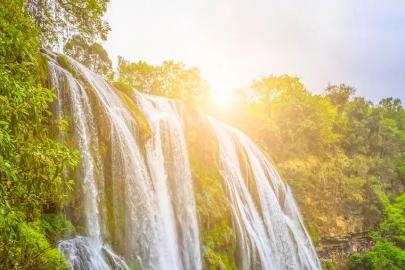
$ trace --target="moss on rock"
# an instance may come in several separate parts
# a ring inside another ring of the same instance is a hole
[[[57,58],[57,60],[61,67],[65,68],[68,71],[72,74],[74,78],[77,78],[78,76],[77,72],[70,63],[67,59],[65,55],[58,55]]]
[[[132,88],[129,86],[121,82],[115,81],[116,82],[112,82],[112,86],[116,87],[115,88],[128,96],[131,96],[132,92]]]
[[[218,158],[219,156],[219,147],[218,142],[205,116],[199,113],[196,106],[188,104],[185,120],[186,126],[185,131],[189,154],[193,175],[195,197],[200,226],[200,231],[203,249],[203,269],[237,269],[235,262],[235,235],[230,225],[232,220],[230,204],[225,194],[223,180],[219,172]]]
[[[146,117],[135,103],[130,97],[131,95],[132,97],[132,89],[128,86],[121,83],[112,83],[115,88],[116,92],[125,104],[132,114],[138,126],[140,132],[141,138],[143,142],[147,141],[151,136],[151,129]]]
[[[37,56],[38,69],[39,75],[42,85],[47,86],[48,86],[48,59],[46,56],[39,54]]]

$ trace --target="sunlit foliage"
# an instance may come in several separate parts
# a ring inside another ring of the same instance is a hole
[[[184,64],[180,62],[168,61],[164,61],[161,66],[154,66],[142,61],[136,62],[130,62],[119,56],[118,61],[118,81],[119,81],[133,87],[139,91],[156,95],[179,99],[185,99],[191,96],[198,98],[202,98],[203,96],[208,94],[210,88],[207,82],[201,78],[199,69],[194,67],[189,68]]]
[[[404,132],[404,110],[399,99],[388,98],[375,105],[361,97],[355,97],[355,88],[345,85],[328,85],[323,95],[315,95],[308,91],[297,77],[282,75],[265,77],[254,82],[245,92],[247,97],[244,103],[239,103],[238,108],[232,108],[233,115],[221,113],[218,117],[235,125],[245,132],[265,151],[272,157],[286,180],[292,188],[313,237],[333,234],[344,235],[348,233],[346,224],[353,217],[362,217],[363,223],[356,230],[378,229],[385,208],[394,198],[402,193],[405,163]]]
[[[78,35],[76,35],[65,44],[64,49],[64,53],[70,56],[97,74],[101,75],[104,79],[109,80],[113,80],[114,74],[112,68],[112,63],[110,59],[106,50],[98,43],[94,43],[90,45],[86,42],[84,38]]]
[[[52,90],[41,85],[41,81],[46,81],[46,60],[39,55],[39,31],[32,22],[27,11],[28,2],[16,0],[5,0],[0,2],[0,269],[57,269],[66,267],[65,259],[54,246],[56,240],[61,235],[53,231],[49,234],[40,221],[44,216],[45,211],[52,212],[56,216],[56,208],[63,207],[65,200],[65,195],[72,186],[72,182],[62,180],[61,173],[67,168],[76,166],[78,159],[77,153],[52,139],[49,118],[50,112],[48,106],[56,97]],[[57,218],[63,220],[63,216]]]
[[[40,37],[43,44],[51,47],[61,42],[63,44],[73,36],[79,34],[89,43],[99,40],[106,40],[108,31],[110,30],[109,24],[102,18],[106,11],[109,0],[22,0],[18,0],[19,3],[23,2],[30,17],[40,31]]]

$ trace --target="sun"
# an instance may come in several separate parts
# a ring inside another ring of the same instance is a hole
[[[230,106],[231,100],[231,93],[228,87],[222,83],[218,83],[213,86],[211,93],[211,100],[214,107],[219,108],[225,108]]]
[[[230,98],[228,93],[224,91],[219,91],[221,92],[214,93],[214,95],[212,97],[213,100],[215,105],[221,107],[226,107],[230,102]]]

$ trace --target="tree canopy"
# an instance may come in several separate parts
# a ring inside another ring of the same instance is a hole
[[[69,39],[73,36],[79,34],[89,43],[96,40],[106,40],[108,31],[110,30],[109,24],[102,18],[106,11],[109,0],[25,0],[23,5],[26,5],[29,16],[40,31],[40,36],[43,44],[50,46],[60,43],[64,44]]]
[[[132,63],[126,60],[122,57],[118,57],[118,81],[126,84],[142,92],[171,98],[184,99],[190,96],[193,96],[200,99],[209,93],[210,88],[207,82],[201,78],[199,69],[194,67],[188,68],[184,63],[171,61],[164,61],[161,66],[154,66],[142,61]]]
[[[94,43],[89,45],[83,37],[79,35],[75,35],[65,44],[64,48],[64,52],[97,74],[101,75],[104,79],[109,80],[113,79],[114,75],[112,67],[112,63],[110,59],[106,50],[98,43]]]
[[[31,17],[34,2],[18,0],[5,0],[0,2],[0,269],[63,269],[67,266],[64,258],[55,247],[56,242],[71,225],[59,214],[51,209],[62,208],[66,200],[66,195],[72,187],[73,181],[62,180],[62,173],[65,169],[75,167],[78,161],[78,155],[76,151],[54,140],[51,128],[49,105],[56,97],[52,89],[45,88],[42,84],[47,78],[46,70],[47,60],[38,53],[41,46],[40,35],[44,29],[37,28]],[[46,221],[46,211],[52,212],[52,216]],[[64,127],[67,123],[61,123]]]

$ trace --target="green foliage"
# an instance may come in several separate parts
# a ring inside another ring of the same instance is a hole
[[[207,131],[208,121],[202,114],[199,114],[197,109],[189,104],[188,107],[186,121],[186,140],[188,147],[190,161],[193,173],[194,189],[197,211],[200,222],[200,232],[202,236],[203,256],[203,269],[236,269],[235,260],[235,234],[230,226],[231,214],[230,204],[226,197],[221,176],[219,173],[219,167],[218,163],[219,149],[218,143],[212,130]],[[202,122],[206,124],[203,128],[201,126]]]
[[[325,90],[325,97],[329,100],[331,104],[335,107],[341,112],[345,107],[345,106],[353,96],[355,94],[355,90],[353,87],[347,86],[344,84],[336,85],[332,85],[328,84],[328,86]]]
[[[39,48],[37,36],[38,35],[38,31],[24,11],[24,2],[16,0],[5,0],[0,2],[0,57],[1,69],[3,73],[7,72],[10,76],[21,70],[32,70],[31,63],[35,54],[31,53]],[[31,60],[31,62],[23,60],[27,59]]]
[[[66,269],[68,266],[63,256],[57,248],[52,248],[46,237],[45,237],[40,225],[38,222],[32,222],[28,223],[24,222],[19,222],[15,231],[16,235],[12,238],[15,243],[6,247],[1,254],[0,261],[0,266],[4,269],[50,269]]]
[[[207,82],[200,77],[198,69],[194,67],[188,68],[182,62],[164,61],[161,66],[154,66],[141,61],[132,63],[126,60],[122,57],[118,57],[118,81],[119,81],[133,87],[139,91],[156,95],[179,99],[185,99],[189,96],[194,96],[198,98],[208,94],[209,90],[209,86]]]
[[[255,114],[263,114],[269,119],[266,120],[269,131],[273,130],[277,132],[264,142],[271,142],[271,147],[268,146],[263,148],[271,149],[272,157],[278,162],[293,158],[304,158],[310,154],[322,155],[326,151],[330,150],[333,143],[337,141],[338,137],[333,131],[334,122],[337,116],[337,112],[329,102],[324,98],[313,95],[305,88],[297,77],[291,77],[287,75],[278,77],[270,76],[254,82],[251,87],[253,91],[251,99],[254,107],[258,106],[264,106],[261,112]],[[249,126],[253,124],[251,123],[245,128],[242,121],[240,127],[250,135],[253,131]],[[270,132],[265,133],[260,136],[265,138]],[[241,120],[246,120],[243,113]],[[250,114],[247,110],[246,114]]]
[[[249,137],[253,139],[255,143],[259,145],[273,157],[276,157],[279,148],[282,140],[280,128],[270,116],[266,111],[266,109],[262,104],[258,104],[250,105],[252,104],[246,106],[240,117],[240,120],[236,124],[239,128],[247,133]]]
[[[321,261],[322,267],[323,269],[328,270],[336,270],[335,266],[334,265],[331,261],[327,260],[323,260]]]
[[[52,243],[56,243],[59,240],[65,239],[69,237],[71,235],[76,232],[76,230],[74,226],[67,220],[63,217],[59,215],[53,214],[43,214],[40,219],[40,224],[47,237],[47,239],[50,239]]]
[[[54,212],[58,207],[63,207],[66,200],[66,194],[72,187],[73,182],[62,180],[61,174],[66,168],[75,166],[78,161],[78,153],[55,141],[50,138],[49,118],[50,114],[48,105],[55,97],[53,91],[41,86],[41,68],[45,64],[37,61],[42,58],[37,57],[39,48],[38,39],[38,32],[25,10],[25,2],[16,0],[5,0],[0,3],[0,83],[0,237],[0,269],[21,268],[22,264],[27,269],[56,269],[60,266],[65,268],[65,262],[57,250],[52,248],[45,232],[38,221],[44,211]]]
[[[215,252],[209,247],[204,247],[203,250],[203,255],[204,265],[203,269],[211,270],[226,269],[236,269],[234,265],[233,264],[229,264],[228,260],[229,258]]]
[[[80,35],[76,35],[65,44],[64,48],[64,52],[71,57],[84,65],[97,74],[101,75],[105,79],[112,80],[113,78],[112,63],[110,59],[106,50],[98,43],[94,43],[89,45]]]
[[[121,99],[126,105],[132,114],[134,118],[137,123],[138,128],[140,132],[139,137],[141,137],[143,142],[146,142],[147,139],[150,138],[151,134],[151,129],[145,115],[142,112],[139,108],[134,102],[135,98],[131,99],[133,95],[132,90],[131,88],[121,83],[113,83],[113,86],[117,89],[117,93],[121,98]],[[121,89],[125,91],[125,93],[119,90]],[[129,94],[124,94],[127,93]]]
[[[37,27],[41,30],[41,36],[42,42],[46,45],[53,45],[60,41],[61,37],[63,42],[71,38],[71,33],[75,34],[79,33],[87,43],[99,39],[106,40],[108,31],[110,30],[108,23],[102,19],[106,11],[109,0],[71,0],[67,1],[61,0],[25,0],[27,11]]]
[[[57,240],[70,235],[70,233],[74,232],[74,228],[70,223],[60,216],[47,214],[41,217],[41,219],[33,222],[26,222],[24,213],[10,210],[5,207],[0,207],[0,228],[2,228],[2,237],[0,243],[0,265],[2,269],[66,269],[67,267],[64,257],[60,254],[58,249],[53,247]]]
[[[388,205],[385,210],[386,217],[384,221],[381,225],[381,229],[390,236],[391,236],[393,240],[397,241],[401,247],[405,247],[405,193],[400,196],[396,198],[395,203]]]
[[[356,253],[356,254],[351,255],[349,259],[349,265],[350,269],[354,269],[359,265],[361,264],[363,259],[362,256]]]
[[[383,117],[393,119],[398,123],[400,123],[401,128],[404,128],[403,124],[405,120],[404,117],[405,117],[404,110],[401,99],[396,98],[388,97],[390,98],[385,98],[380,101],[378,105],[379,108],[381,108]]]
[[[372,143],[376,143],[375,139],[370,140],[370,133],[374,131],[370,122],[379,121],[379,117],[375,119],[371,118],[372,112],[371,104],[363,98],[354,98],[353,101],[347,103],[343,111],[341,111],[339,115],[342,120],[335,128],[337,132],[341,135],[341,147],[345,150],[348,155],[352,156],[356,154],[367,154],[373,147]]]
[[[328,85],[323,95],[314,95],[309,92],[297,77],[282,75],[265,77],[253,82],[250,89],[244,91],[246,98],[244,102],[232,105],[232,116],[219,111],[209,111],[215,116],[236,126],[242,130],[273,158],[278,168],[291,187],[313,237],[331,235],[345,235],[349,233],[378,228],[381,221],[384,207],[404,190],[405,168],[405,111],[400,100],[391,98],[384,99],[376,106],[363,98],[355,97],[355,89],[344,84],[336,85]],[[362,218],[361,227],[350,228],[350,223],[353,218]]]
[[[39,54],[37,55],[38,69],[39,75],[42,85],[48,85],[48,58],[45,56]]]
[[[405,251],[384,239],[380,239],[373,248],[373,251],[368,251],[363,255],[355,255],[351,256],[349,264],[351,269],[356,269],[356,267],[364,267],[361,269],[370,270],[389,270],[387,269],[396,270],[405,269]]]
[[[397,197],[394,203],[388,205],[385,209],[385,216],[384,220],[381,224],[381,230],[394,242],[390,242],[385,238],[381,237],[378,233],[374,233],[371,235],[377,242],[371,251],[367,251],[364,255],[354,255],[350,257],[350,269],[357,269],[357,267],[362,267],[366,270],[405,269],[405,250],[402,249],[405,245],[405,194],[400,195],[402,196]]]
[[[73,76],[73,77],[77,78],[78,76],[77,72],[70,63],[67,59],[65,55],[58,55],[57,58],[58,62],[60,65],[61,66],[70,72]]]
[[[123,93],[128,96],[130,96],[131,95],[133,91],[131,87],[121,82],[120,82],[114,81],[116,82],[112,82],[112,84],[115,88]]]
[[[282,94],[288,94],[292,96],[297,94],[300,95],[307,92],[304,86],[300,81],[298,77],[293,77],[286,75],[278,76],[280,77],[270,75],[270,76],[262,78],[258,81],[254,81],[251,88],[254,92],[254,99],[261,103],[265,104],[266,106],[270,106],[271,102],[276,98]]]

